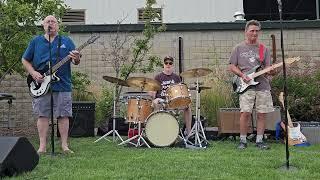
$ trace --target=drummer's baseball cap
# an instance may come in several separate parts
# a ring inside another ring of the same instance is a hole
[[[167,57],[164,57],[164,62],[168,61],[172,61],[173,62],[174,61],[173,57],[169,56],[165,56]]]

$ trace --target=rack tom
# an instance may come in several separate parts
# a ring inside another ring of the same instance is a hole
[[[153,112],[152,103],[152,97],[145,93],[130,92],[125,94],[126,95],[127,107],[127,119],[126,117],[127,122],[139,122],[144,123],[149,115]]]
[[[179,109],[187,107],[191,102],[191,95],[187,86],[188,85],[186,85],[182,83],[178,83],[180,84],[174,84],[170,85],[166,91],[166,97],[168,104],[168,108],[171,109]]]

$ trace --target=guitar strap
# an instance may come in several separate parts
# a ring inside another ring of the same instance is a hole
[[[261,65],[263,63],[264,59],[264,54],[265,46],[261,43],[259,43],[259,58]]]
[[[58,35],[58,42],[57,55],[57,62],[60,61],[60,53],[61,41],[61,37],[62,36]]]

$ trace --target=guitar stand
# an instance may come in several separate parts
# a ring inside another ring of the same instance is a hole
[[[196,97],[196,119],[194,124],[189,134],[185,139],[186,147],[190,147],[190,145],[195,147],[206,148],[206,146],[203,146],[203,143],[207,144],[209,143],[206,138],[203,126],[202,125],[200,118],[200,94],[201,90],[199,86],[199,79],[197,76],[196,89],[197,92]],[[194,141],[191,141],[191,139],[194,139]]]
[[[104,135],[98,139],[94,141],[95,143],[101,140],[101,139],[105,139],[109,141],[107,138],[107,136],[109,136],[112,132],[113,136],[113,142],[117,141],[117,137],[118,138],[122,141],[120,142],[123,142],[123,140],[116,129],[115,128],[116,109],[116,90],[117,84],[115,87],[113,101],[113,129],[108,132]]]

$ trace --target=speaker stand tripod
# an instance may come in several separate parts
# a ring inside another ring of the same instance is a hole
[[[203,142],[207,144],[208,142],[205,135],[204,129],[201,122],[200,113],[200,95],[201,89],[199,86],[199,79],[197,76],[196,87],[196,92],[197,90],[196,97],[196,119],[194,124],[192,128],[190,133],[185,138],[186,147],[188,147],[188,144],[198,147],[203,148],[205,148],[205,146],[203,146]],[[191,141],[191,139],[194,139],[194,141]]]
[[[108,136],[112,133],[113,135],[113,142],[117,141],[117,137],[118,138],[123,142],[123,140],[119,134],[115,127],[116,109],[116,89],[118,85],[117,83],[115,86],[115,87],[113,99],[113,129],[108,132],[104,135],[95,141],[94,141],[95,143],[101,140],[101,139],[105,139],[108,140],[107,137]]]

